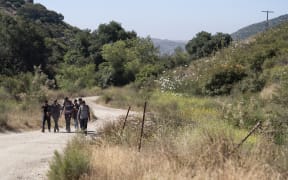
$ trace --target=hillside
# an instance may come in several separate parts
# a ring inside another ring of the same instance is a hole
[[[192,62],[189,68],[185,69],[185,71],[179,71],[179,74],[172,74],[172,78],[177,80],[175,87],[180,92],[184,91],[190,94],[196,93],[204,95],[220,95],[229,94],[233,92],[243,93],[250,92],[260,92],[264,87],[275,83],[278,84],[279,82],[276,77],[281,78],[277,71],[283,71],[287,68],[286,64],[287,48],[288,47],[287,40],[288,24],[284,24],[271,29],[262,35],[256,36],[254,40],[248,43],[237,43],[215,54],[215,56],[203,58]],[[183,81],[179,81],[180,76]]]
[[[185,50],[185,46],[187,42],[183,41],[175,41],[164,39],[162,39],[152,38],[152,41],[155,47],[159,48],[161,54],[173,54],[175,49],[179,47],[183,49],[184,50]]]
[[[266,27],[266,21],[264,21],[262,22],[253,24],[246,27],[242,28],[239,30],[231,34],[232,38],[235,40],[243,40],[259,33],[264,31]],[[273,19],[269,20],[269,27],[274,27],[282,23],[287,22],[288,22],[288,13],[287,15],[283,15]]]

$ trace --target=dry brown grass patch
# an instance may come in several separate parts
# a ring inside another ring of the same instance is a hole
[[[188,169],[184,168],[181,171],[177,170],[177,165],[169,160],[164,154],[155,153],[151,152],[147,152],[139,153],[136,149],[121,147],[105,145],[99,148],[98,148],[93,151],[92,168],[92,173],[88,179],[110,179],[117,180],[124,179],[128,180],[147,179],[188,179],[187,176]]]
[[[277,90],[279,89],[279,85],[277,84],[273,84],[271,85],[266,87],[261,91],[260,96],[262,99],[266,100],[270,100],[274,97],[272,96],[275,95]]]
[[[137,179],[223,179],[238,179],[286,179],[288,166],[288,152],[283,150],[283,147],[277,147],[272,143],[261,140],[252,146],[241,146],[240,149],[231,154],[235,147],[236,143],[232,135],[220,129],[216,130],[214,129],[204,128],[193,131],[184,129],[178,133],[172,133],[166,136],[157,136],[145,141],[141,152],[139,153],[136,146],[127,145],[127,143],[111,143],[110,139],[103,138],[100,144],[93,148],[92,158],[91,173],[86,179],[111,179],[115,180],[122,179],[132,180]],[[111,134],[111,126],[109,129]]]

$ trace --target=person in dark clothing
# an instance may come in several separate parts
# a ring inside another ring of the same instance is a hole
[[[49,105],[47,100],[45,100],[45,102],[43,106],[41,107],[42,109],[43,114],[42,119],[42,131],[44,134],[45,130],[45,123],[47,120],[48,129],[50,133],[51,121],[51,107]]]
[[[77,117],[81,131],[83,127],[81,126],[82,124],[80,122],[80,118],[79,120],[78,115],[79,109],[83,101],[82,98],[79,98],[78,100],[79,106],[77,114]]]
[[[54,132],[59,132],[59,128],[58,123],[60,117],[61,109],[62,109],[61,106],[57,101],[56,99],[53,104],[51,106],[51,114],[54,121]]]
[[[90,117],[90,111],[89,106],[85,104],[85,100],[84,102],[83,100],[80,106],[78,111],[78,115],[77,115],[79,120],[81,129],[85,134],[86,136],[87,134],[87,130],[88,120],[89,122],[91,118]]]
[[[64,113],[66,126],[66,130],[69,134],[71,132],[70,123],[71,125],[71,120],[73,112],[74,105],[73,105],[72,101],[70,101],[68,97],[65,97],[63,105],[63,109],[61,114],[62,114],[64,110]]]
[[[74,102],[74,107],[73,114],[74,124],[75,130],[78,130],[79,126],[78,125],[78,120],[77,116],[80,105],[77,103],[77,99],[75,99]]]

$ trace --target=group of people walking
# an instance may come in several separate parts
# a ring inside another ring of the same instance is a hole
[[[89,107],[82,98],[76,99],[75,98],[74,103],[67,97],[65,97],[64,102],[62,106],[59,104],[57,100],[54,100],[53,104],[49,105],[47,100],[45,101],[43,106],[42,107],[43,114],[42,125],[42,131],[44,134],[45,130],[45,125],[47,120],[48,130],[50,133],[51,129],[51,117],[53,118],[54,122],[54,133],[59,132],[59,127],[58,123],[61,116],[64,112],[65,121],[66,125],[66,132],[70,133],[71,131],[71,119],[75,120],[74,121],[75,130],[78,131],[79,129],[79,125],[80,123],[80,128],[87,136],[87,128],[88,122],[91,118],[90,117],[90,111]]]

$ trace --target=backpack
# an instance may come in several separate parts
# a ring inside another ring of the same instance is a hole
[[[81,105],[79,109],[79,113],[78,111],[79,115],[78,115],[80,119],[85,119],[89,118],[89,106],[87,105]]]
[[[72,102],[70,101],[64,102],[64,103],[63,107],[64,105],[65,114],[72,114],[73,112],[73,108],[74,106]]]

